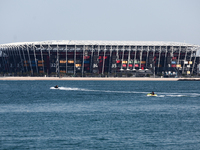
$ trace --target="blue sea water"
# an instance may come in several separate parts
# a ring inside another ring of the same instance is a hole
[[[200,82],[196,81],[0,81],[0,149],[12,149],[16,150],[31,149],[53,150],[70,149],[164,149],[200,149]],[[146,94],[152,91],[159,95],[156,97],[147,97]],[[54,88],[55,85],[59,85],[59,89]]]

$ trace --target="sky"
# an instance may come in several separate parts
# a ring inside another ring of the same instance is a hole
[[[180,42],[200,45],[200,0],[0,0],[0,44],[19,42],[28,42],[54,40],[93,40],[116,41],[155,41]]]

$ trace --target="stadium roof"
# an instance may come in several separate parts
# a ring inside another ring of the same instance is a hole
[[[57,40],[52,40],[50,41],[29,42],[18,42],[14,43],[2,44],[1,43],[0,48],[5,47],[12,47],[24,45],[120,45],[137,46],[187,46],[200,47],[199,45],[190,44],[186,43],[176,42],[172,42],[154,41],[102,41],[84,40],[61,40],[55,41]]]

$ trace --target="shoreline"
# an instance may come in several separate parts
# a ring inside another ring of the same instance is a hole
[[[190,81],[195,80],[200,80],[200,78],[146,78],[142,77],[126,78],[121,78],[117,77],[119,78],[113,77],[61,77],[63,78],[55,77],[0,77],[0,80],[21,80],[19,81],[24,80],[62,80],[60,81],[65,80],[71,81],[70,80],[74,81],[72,80],[87,81],[93,81],[91,80],[96,81],[177,81],[181,79],[182,80],[192,80]]]

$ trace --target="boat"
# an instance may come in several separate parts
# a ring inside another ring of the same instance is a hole
[[[58,85],[57,85],[53,88],[58,88]]]
[[[147,96],[157,96],[157,94],[148,93]]]

